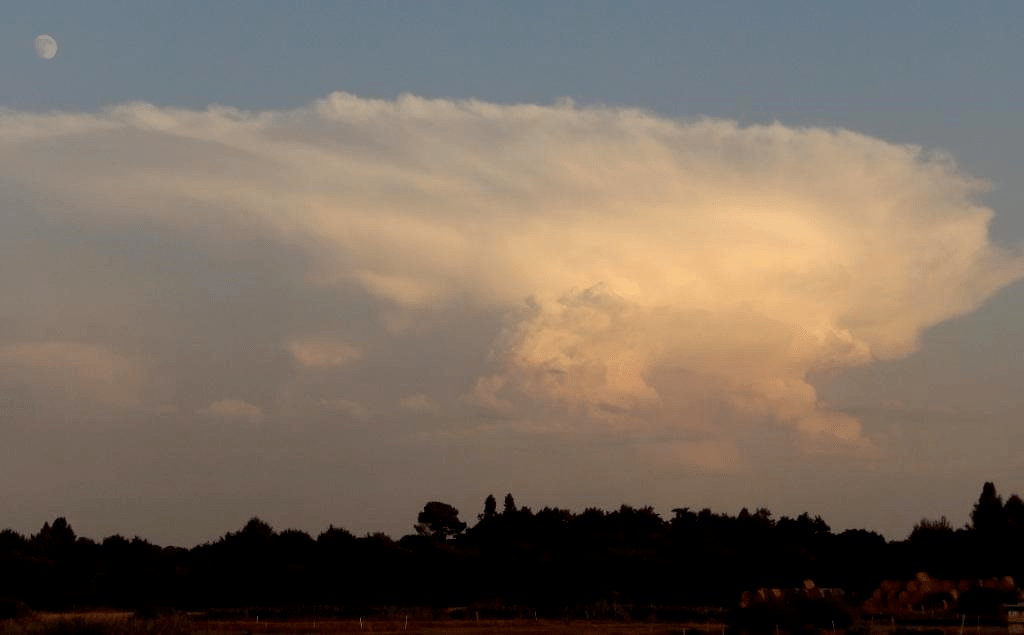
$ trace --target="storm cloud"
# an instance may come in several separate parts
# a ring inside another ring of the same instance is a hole
[[[748,126],[717,119],[673,120],[640,110],[576,106],[568,100],[550,106],[422,99],[408,94],[390,102],[335,93],[302,109],[251,113],[219,106],[196,112],[132,102],[93,113],[0,113],[0,213],[7,229],[0,241],[0,389],[39,405],[47,394],[98,411],[194,413],[203,425],[311,425],[311,420],[394,435],[464,439],[479,435],[601,435],[652,440],[651,460],[726,471],[744,463],[743,438],[777,429],[802,452],[867,456],[879,449],[856,416],[822,403],[815,385],[837,371],[913,354],[925,329],[973,310],[1024,273],[1021,253],[991,244],[987,234],[993,212],[977,202],[987,184],[960,171],[950,156],[836,129]]]

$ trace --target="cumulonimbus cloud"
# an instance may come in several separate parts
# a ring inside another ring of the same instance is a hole
[[[401,97],[391,102],[335,93],[303,109],[255,114],[218,106],[201,112],[130,103],[92,114],[0,114],[0,171],[20,195],[67,216],[86,215],[112,223],[155,222],[197,235],[210,231],[231,240],[227,226],[299,247],[309,253],[308,285],[356,285],[388,309],[388,319],[444,307],[505,313],[505,328],[495,336],[489,367],[464,392],[507,413],[524,400],[582,414],[583,420],[630,426],[637,422],[688,429],[713,443],[724,412],[737,422],[770,421],[792,427],[813,442],[862,448],[869,444],[856,417],[823,407],[809,378],[816,371],[856,366],[913,353],[923,329],[974,310],[1000,289],[1024,275],[1022,254],[991,244],[987,231],[993,212],[976,201],[985,184],[962,173],[948,156],[843,130],[770,125],[745,127],[723,120],[678,121],[631,109],[514,105]],[[338,366],[354,358],[358,343],[320,351],[298,335],[288,350],[304,366]]]

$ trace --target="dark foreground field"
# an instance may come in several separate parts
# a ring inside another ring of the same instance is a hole
[[[720,623],[685,623],[572,620],[408,620],[403,618],[358,620],[343,619],[261,619],[255,616],[245,618],[213,619],[182,614],[152,619],[141,619],[130,613],[113,612],[39,613],[27,618],[0,622],[0,635],[181,635],[260,634],[319,635],[369,633],[398,633],[413,635],[734,635],[735,631]],[[1005,635],[1008,630],[1005,626],[988,626],[964,628],[904,625],[894,629],[886,625],[863,623],[848,629],[824,629],[820,635]]]
[[[482,620],[478,621],[444,620],[434,621],[409,619],[408,624],[404,618],[365,620],[361,626],[358,620],[322,620],[304,619],[270,620],[254,617],[242,619],[206,619],[181,615],[152,619],[139,619],[128,613],[102,613],[66,614],[38,614],[34,617],[0,623],[0,632],[4,635],[182,635],[259,634],[320,635],[370,633],[399,633],[411,635],[482,635],[486,634],[519,635],[685,635],[710,635],[723,633],[724,624],[634,623],[576,620]]]

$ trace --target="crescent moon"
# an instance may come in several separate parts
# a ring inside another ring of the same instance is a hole
[[[43,34],[36,37],[34,43],[35,51],[39,57],[48,60],[53,58],[57,54],[58,46],[56,40],[51,36]]]

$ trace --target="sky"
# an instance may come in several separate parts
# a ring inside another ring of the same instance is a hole
[[[945,516],[962,527],[986,480],[1006,495],[1024,491],[1020,378],[1024,376],[1024,108],[1022,4],[892,3],[464,2],[15,2],[0,8],[0,525],[28,533],[63,515],[81,536],[138,535],[158,543],[188,546],[215,539],[256,515],[278,528],[410,534],[418,511],[431,499],[452,503],[472,522],[489,493],[538,509],[653,505],[666,519],[678,507],[821,514],[835,531],[862,527],[901,540],[920,519]],[[42,33],[59,43],[54,59],[38,57],[32,43]]]

